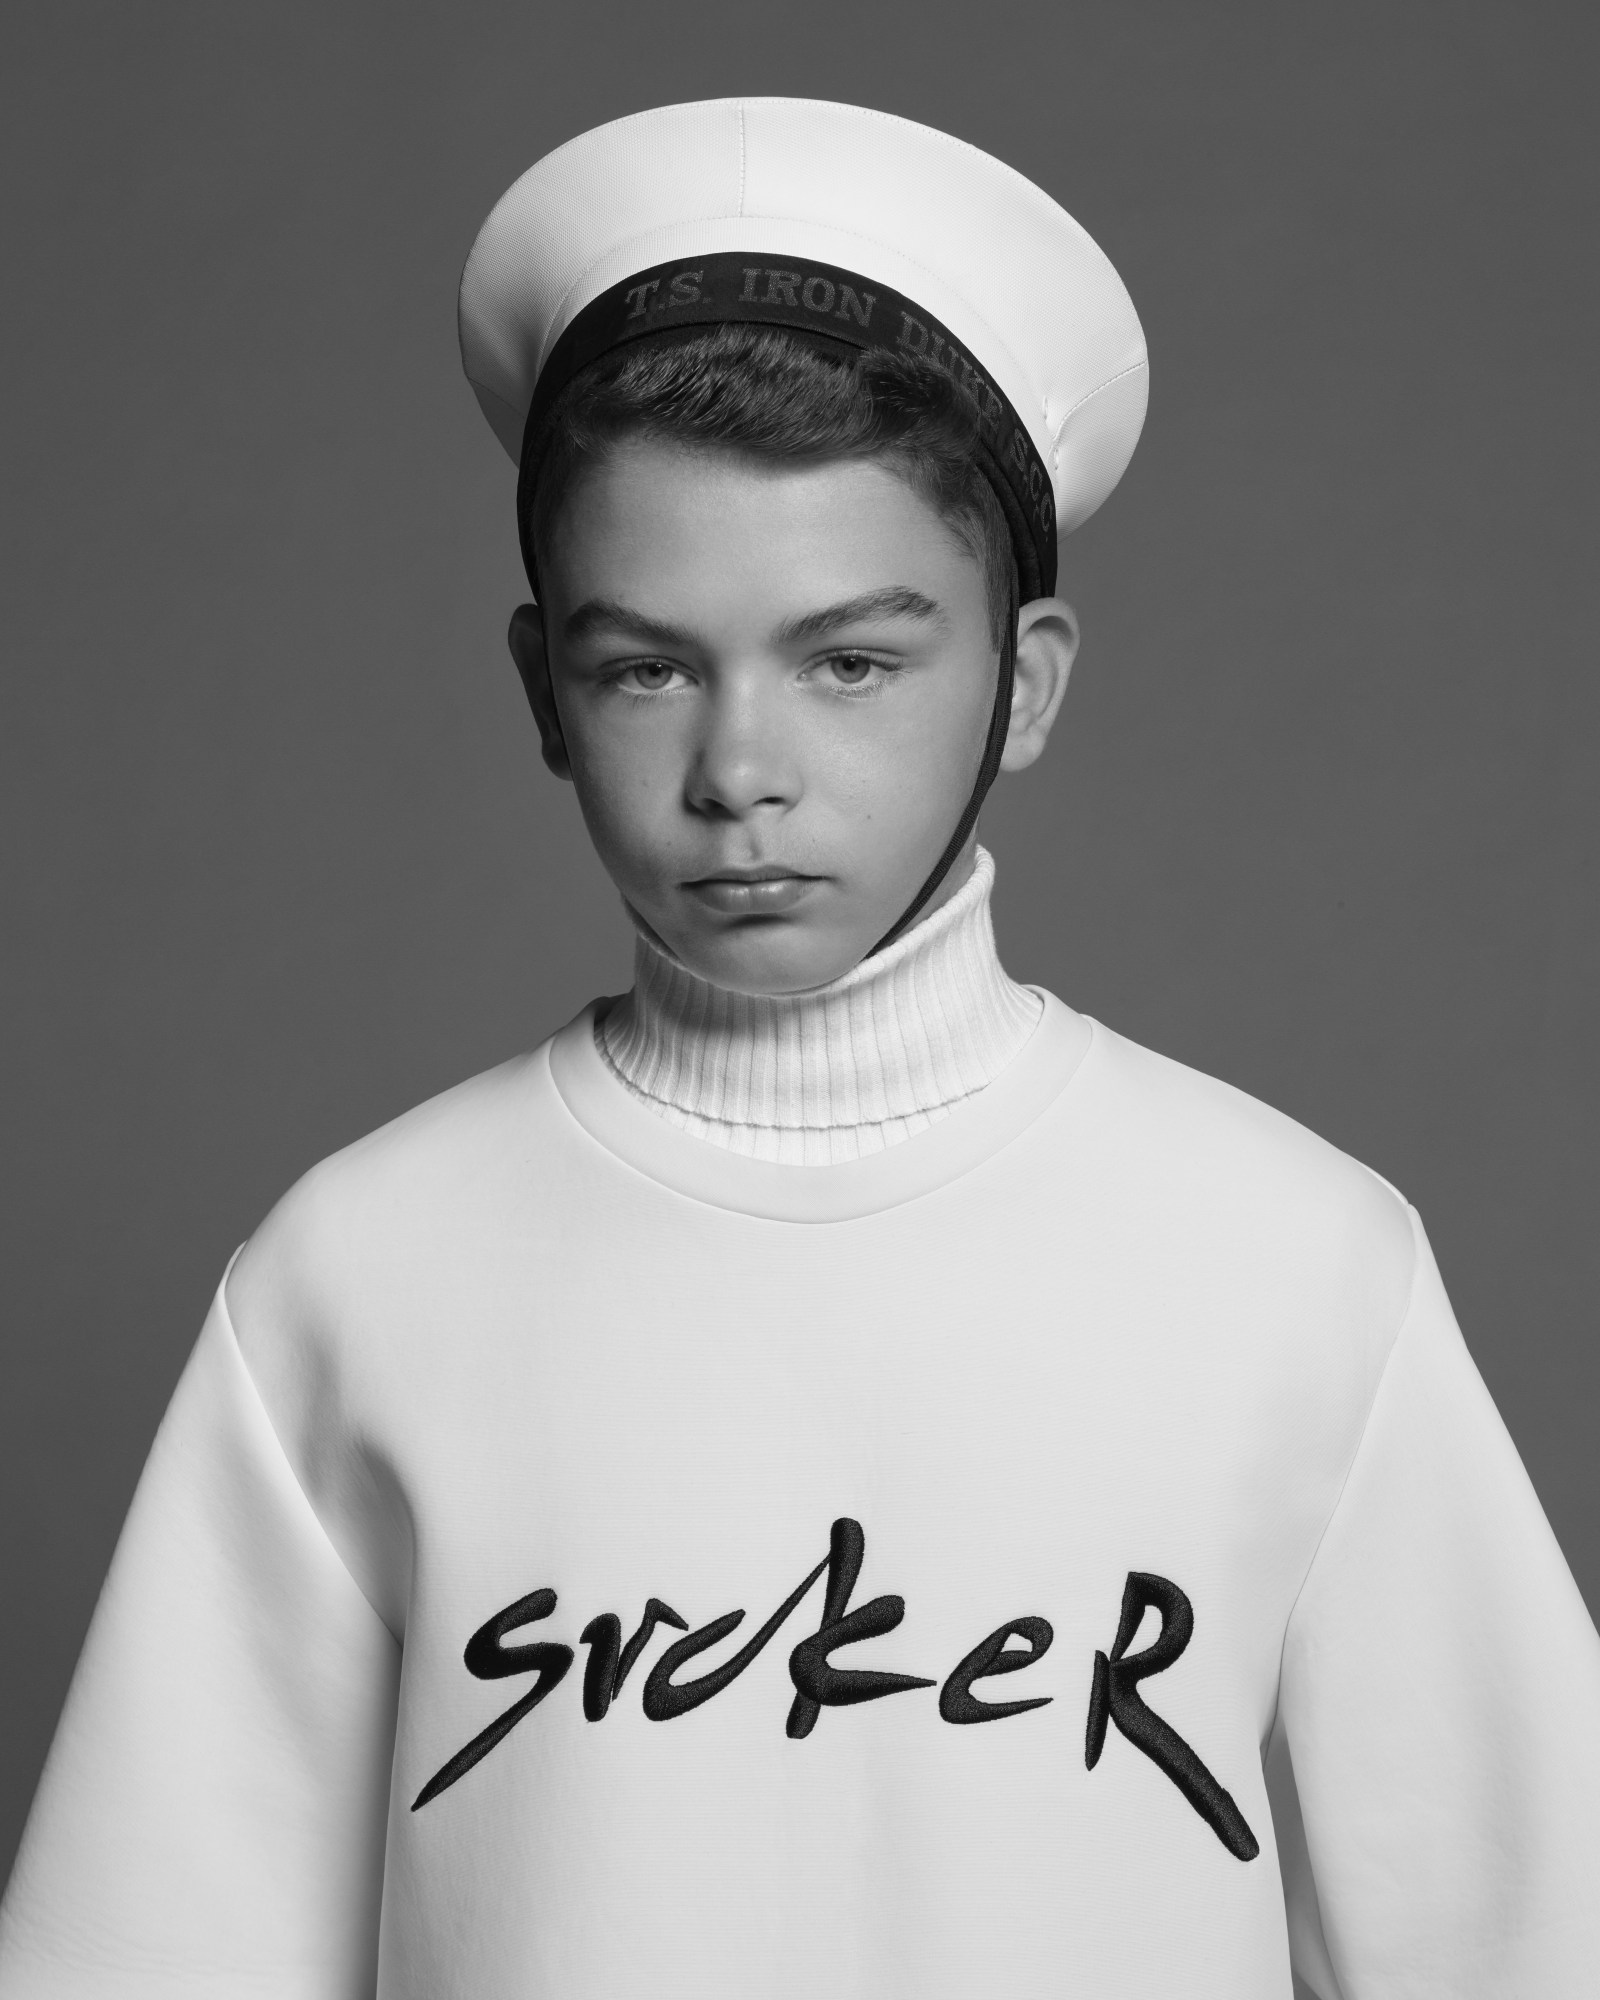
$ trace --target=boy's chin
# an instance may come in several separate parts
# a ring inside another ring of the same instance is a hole
[[[726,990],[768,996],[801,993],[825,986],[854,969],[876,943],[876,933],[857,941],[832,930],[820,935],[804,924],[774,920],[737,925],[711,936],[701,935],[673,941],[672,949],[687,969],[708,982]]]

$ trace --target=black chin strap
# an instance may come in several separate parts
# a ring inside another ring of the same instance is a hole
[[[985,797],[997,776],[1009,729],[1014,684],[1018,615],[1018,586],[1014,571],[1005,634],[1001,648],[995,697],[981,764],[971,793],[955,829],[940,858],[905,911],[866,956],[874,956],[895,941],[915,921],[945,879],[976,825]]]

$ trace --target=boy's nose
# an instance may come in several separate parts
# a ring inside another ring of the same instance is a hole
[[[713,817],[741,817],[760,808],[791,806],[799,796],[800,782],[794,747],[780,715],[759,696],[747,692],[725,696],[710,704],[705,728],[688,775],[686,791],[690,807]]]

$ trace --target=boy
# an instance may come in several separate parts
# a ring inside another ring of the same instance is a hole
[[[1125,1042],[1000,969],[975,819],[990,780],[1037,759],[1062,701],[1077,632],[1054,588],[1057,541],[1116,484],[1144,415],[1143,341],[1121,283],[1071,219],[1010,171],[935,132],[843,106],[755,100],[669,108],[592,132],[538,164],[490,217],[462,280],[463,352],[485,410],[520,464],[519,523],[535,598],[510,637],[551,769],[570,780],[639,932],[636,985],[533,1052],[428,1104],[308,1175],[236,1258],[153,1452],[87,1646],[6,1905],[0,1995],[621,1996],[1286,1995],[1294,1973],[1324,1998],[1588,1993],[1599,1944],[1600,1645],[1457,1333],[1417,1220],[1388,1186],[1271,1111]]]

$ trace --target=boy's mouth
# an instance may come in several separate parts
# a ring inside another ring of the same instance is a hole
[[[735,916],[771,915],[786,912],[800,903],[822,878],[801,874],[778,867],[767,866],[744,869],[731,868],[683,884],[688,894],[704,906],[721,914]]]

